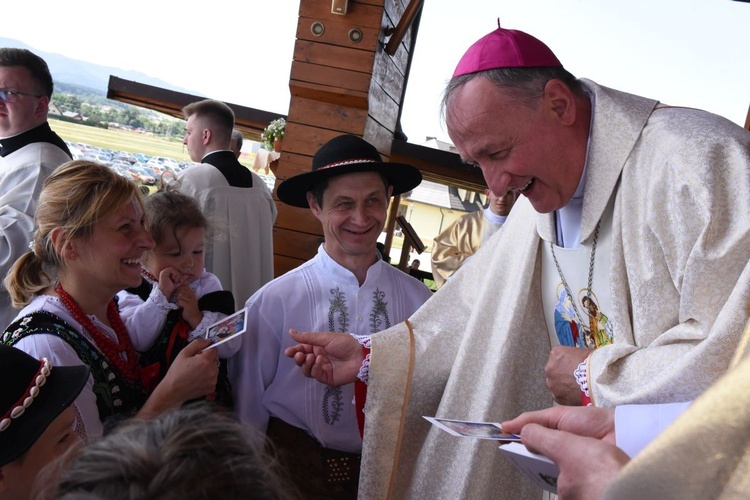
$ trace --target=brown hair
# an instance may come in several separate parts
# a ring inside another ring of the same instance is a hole
[[[21,67],[25,68],[31,73],[34,83],[35,93],[40,93],[51,99],[53,92],[53,80],[47,63],[39,56],[26,49],[5,47],[0,49],[0,67]]]
[[[110,215],[135,198],[142,205],[140,193],[135,183],[119,175],[107,166],[90,161],[76,160],[61,165],[45,180],[35,213],[35,232],[30,247],[31,251],[21,256],[12,267],[4,283],[12,299],[13,307],[18,308],[25,306],[40,292],[51,285],[58,271],[65,263],[53,247],[51,233],[56,228],[62,228],[63,241],[90,237],[96,222]]]
[[[220,140],[230,142],[231,136],[235,121],[235,116],[233,111],[228,105],[221,101],[209,99],[205,100],[194,102],[187,105],[182,108],[183,115],[187,120],[190,116],[195,115],[202,120],[205,120],[204,124],[208,124],[214,133]]]
[[[192,197],[175,190],[171,185],[167,184],[164,188],[148,196],[144,200],[145,212],[149,221],[149,233],[157,246],[161,245],[166,231],[171,230],[177,241],[177,230],[183,228],[196,228],[209,229],[209,221],[203,213],[197,201]]]
[[[118,500],[205,498],[238,499],[294,499],[299,497],[292,484],[280,467],[275,456],[263,449],[265,437],[256,430],[238,422],[233,414],[214,406],[202,403],[186,406],[151,420],[132,420],[98,441],[83,448],[58,471],[49,472],[58,475],[55,498],[68,499],[80,498]]]

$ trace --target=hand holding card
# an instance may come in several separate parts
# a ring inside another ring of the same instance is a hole
[[[209,339],[214,342],[205,349],[210,349],[219,345],[239,335],[243,334],[246,330],[246,309],[243,308],[235,313],[220,320],[209,326],[206,331],[205,338]]]
[[[505,455],[525,474],[540,487],[553,493],[557,492],[557,480],[559,473],[558,466],[546,457],[529,452],[524,445],[520,443],[521,439],[519,435],[502,432],[502,424],[494,422],[481,422],[449,419],[423,416],[423,417],[437,427],[455,436],[500,441],[504,443],[499,446],[500,451]]]

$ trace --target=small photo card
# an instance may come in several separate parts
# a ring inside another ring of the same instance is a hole
[[[213,343],[205,349],[209,349],[217,346],[235,337],[244,333],[246,329],[246,310],[244,308],[214,323],[207,328],[205,338],[213,340]]]
[[[501,424],[494,422],[481,422],[449,419],[434,417],[422,416],[434,425],[454,436],[483,439],[502,441],[520,441],[520,436],[503,432]]]

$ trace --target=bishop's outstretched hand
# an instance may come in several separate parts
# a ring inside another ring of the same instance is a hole
[[[285,349],[285,355],[293,359],[300,368],[305,376],[313,378],[324,384],[338,386],[356,381],[364,356],[363,349],[359,342],[352,336],[344,333],[330,332],[299,332],[290,328],[290,336],[300,344]]]

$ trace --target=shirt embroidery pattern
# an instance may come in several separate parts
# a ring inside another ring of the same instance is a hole
[[[349,318],[345,294],[337,287],[330,291],[332,296],[328,314],[329,331],[347,332],[348,328]],[[388,303],[385,299],[386,293],[376,288],[372,295],[372,309],[369,316],[370,334],[389,328],[391,324],[387,307]],[[340,420],[343,407],[342,398],[342,391],[339,387],[327,386],[324,393],[322,407],[324,421],[329,425],[333,425]],[[337,318],[339,328],[336,327]]]
[[[330,304],[328,315],[328,321],[329,331],[346,332],[348,329],[349,317],[345,294],[338,287],[330,290],[331,295]],[[327,386],[324,393],[322,404],[322,409],[324,421],[329,425],[333,425],[340,420],[343,403],[342,398],[342,391],[340,387],[331,386]],[[338,329],[336,325],[338,319]]]
[[[387,308],[387,303],[384,299],[386,293],[377,289],[373,292],[373,308],[370,317],[370,332],[375,333],[383,329],[387,329],[391,326]]]
[[[333,297],[330,301],[330,306],[328,315],[329,323],[329,331],[336,332],[346,332],[348,329],[348,312],[346,302],[346,298],[343,292],[337,287],[330,291]],[[337,329],[335,325],[337,312],[339,315],[338,319],[339,325]]]

